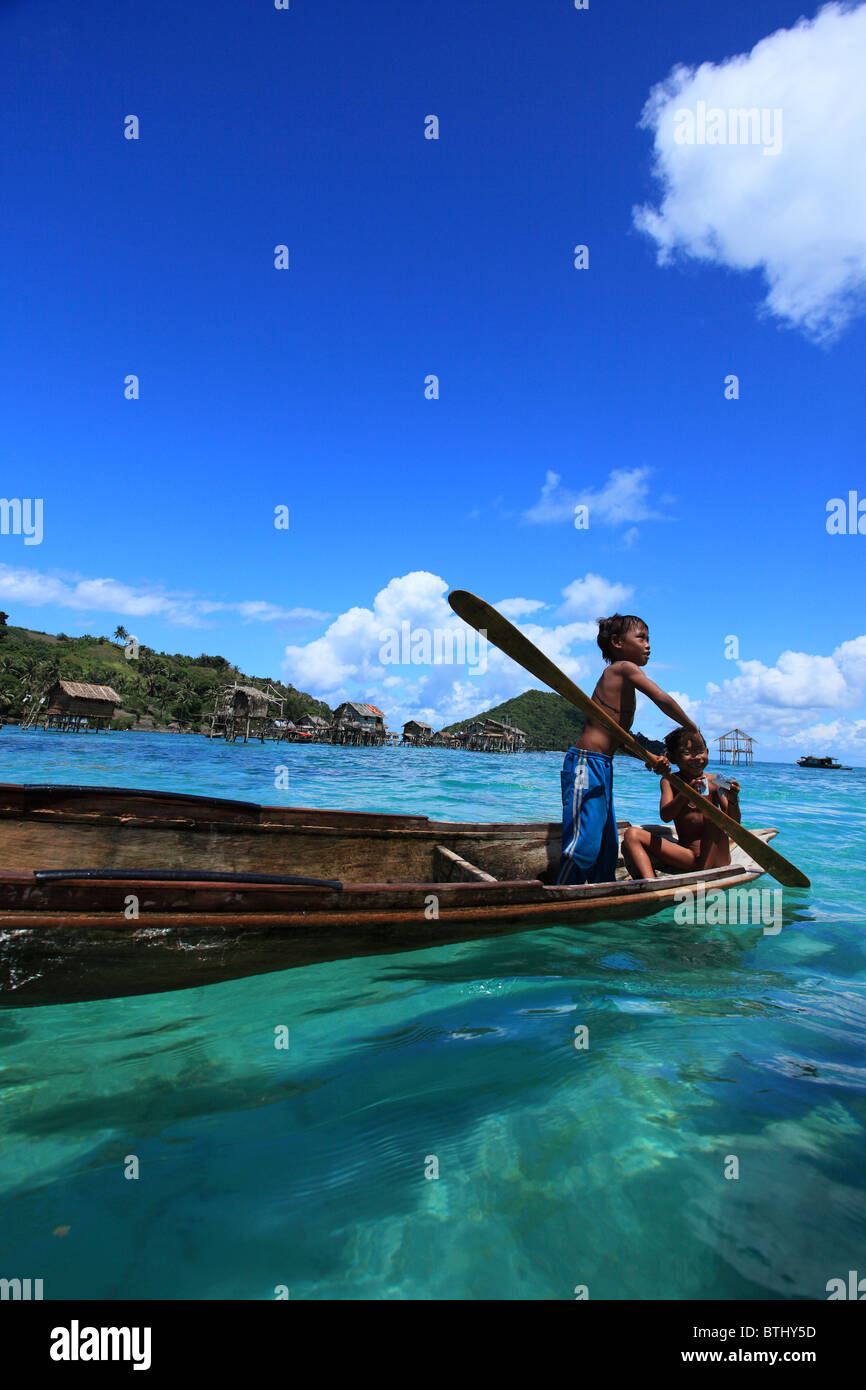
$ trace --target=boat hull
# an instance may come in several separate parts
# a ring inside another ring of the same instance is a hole
[[[554,884],[561,842],[560,822],[519,824],[435,823],[425,818],[286,808],[110,789],[0,787],[0,866],[0,925],[0,1006],[64,1003],[185,988],[352,957],[416,950],[519,932],[556,923],[572,925],[650,915],[697,891],[700,884],[721,888],[741,887],[759,876],[760,867],[735,848],[730,867],[635,883],[623,876],[608,884],[559,888]]]

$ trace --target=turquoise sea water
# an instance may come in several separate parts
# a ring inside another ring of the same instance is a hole
[[[63,1007],[0,1011],[0,1276],[43,1278],[45,1298],[272,1299],[281,1284],[293,1299],[571,1299],[578,1284],[593,1298],[825,1298],[828,1279],[866,1270],[864,931],[866,927],[866,769],[832,773],[764,763],[740,772],[746,824],[779,826],[778,848],[812,877],[812,890],[784,893],[781,933],[768,936],[753,926],[678,926],[669,912],[643,920],[579,928],[552,926],[499,940],[320,966],[176,993]],[[225,745],[195,736],[33,734],[6,728],[0,737],[4,780],[161,787],[265,802],[423,813],[442,819],[512,820],[558,816],[559,755],[498,756],[430,750]],[[625,758],[616,767],[617,815],[637,821],[657,818],[656,781]],[[290,767],[290,793],[273,790],[279,763]],[[273,1047],[279,1024],[290,1028],[288,1051]],[[578,1025],[589,1028],[589,1049],[573,1046]],[[130,1155],[138,1157],[140,1177],[124,1178]]]

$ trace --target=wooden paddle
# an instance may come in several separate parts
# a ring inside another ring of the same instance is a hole
[[[489,640],[504,653],[614,735],[623,747],[654,771],[646,752],[629,733],[623,730],[609,714],[578,687],[519,630],[488,603],[467,591],[456,590],[449,595],[449,602],[455,613]],[[704,815],[722,829],[764,869],[785,886],[809,888],[811,880],[768,844],[728,816],[672,772],[665,774],[675,789],[688,795],[690,801],[701,809]]]

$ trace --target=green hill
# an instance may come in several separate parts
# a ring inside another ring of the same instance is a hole
[[[122,696],[122,706],[114,723],[114,727],[165,728],[170,724],[197,729],[212,711],[217,688],[236,682],[264,689],[268,682],[284,700],[284,718],[295,719],[308,712],[330,719],[332,710],[323,702],[273,678],[245,674],[221,656],[168,654],[140,644],[137,660],[126,660],[123,637],[112,640],[106,637],[54,635],[5,624],[5,615],[0,614],[0,714],[9,719],[19,719],[29,700],[41,698],[57,678],[111,686]]]
[[[584,716],[558,694],[533,689],[460,722],[447,726],[447,731],[452,732],[465,728],[480,718],[490,718],[515,725],[527,734],[527,751],[565,751],[580,738],[584,725]]]
[[[585,720],[584,716],[560,696],[554,693],[532,689],[491,709],[485,710],[467,719],[448,726],[446,731],[453,732],[464,728],[481,718],[490,718],[515,725],[527,734],[527,751],[565,751],[578,741],[583,731]],[[636,732],[636,741],[653,752],[660,753],[664,751],[663,744]]]

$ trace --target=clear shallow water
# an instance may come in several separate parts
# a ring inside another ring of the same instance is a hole
[[[575,1284],[587,1284],[591,1298],[824,1298],[827,1279],[866,1269],[863,1143],[866,1120],[864,933],[866,926],[866,769],[834,774],[766,764],[740,772],[747,824],[780,826],[779,849],[811,875],[812,891],[784,893],[783,931],[775,937],[746,926],[677,927],[671,912],[639,921],[577,929],[555,926],[497,941],[332,964],[172,994],[0,1014],[0,1276],[44,1278],[46,1298],[271,1298],[280,1284],[295,1298],[572,1298]],[[498,820],[557,816],[559,755],[510,758],[440,751],[231,746],[192,736],[25,734],[6,728],[0,736],[5,780],[150,786],[261,801]],[[638,821],[656,817],[655,780],[626,759],[616,769],[617,815]],[[275,767],[289,766],[291,792],[274,791]],[[134,1153],[141,1166],[138,1180],[124,1179],[124,1159]],[[273,1048],[278,1025],[290,1027],[289,1051]],[[575,1026],[589,1027],[589,1050],[574,1049]],[[739,1180],[723,1177],[727,1155],[739,1158]],[[427,1156],[438,1159],[439,1180],[424,1178]]]

